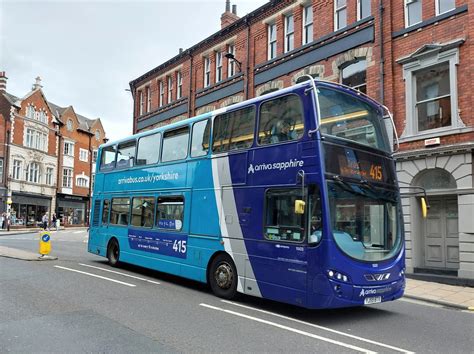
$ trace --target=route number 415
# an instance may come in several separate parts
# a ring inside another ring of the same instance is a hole
[[[182,240],[178,241],[176,239],[173,244],[173,249],[175,252],[182,253],[186,253],[187,247],[186,243],[188,242],[186,240]]]

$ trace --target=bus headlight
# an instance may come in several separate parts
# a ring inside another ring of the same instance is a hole
[[[331,270],[328,270],[327,273],[329,278],[344,282],[349,282],[349,277],[346,275],[340,272]]]

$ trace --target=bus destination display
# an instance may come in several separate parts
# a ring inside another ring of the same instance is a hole
[[[351,178],[375,182],[390,183],[390,168],[387,164],[385,158],[350,148],[325,144],[326,166],[326,171],[329,173]]]

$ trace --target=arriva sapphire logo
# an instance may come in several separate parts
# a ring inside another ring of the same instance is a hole
[[[303,167],[304,163],[304,161],[296,159],[291,159],[288,161],[284,161],[266,164],[266,163],[256,165],[250,164],[248,168],[248,174],[263,171],[267,171],[274,170],[283,171],[289,168],[292,168]]]

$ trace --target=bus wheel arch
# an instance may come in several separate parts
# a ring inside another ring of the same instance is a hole
[[[235,264],[231,256],[225,252],[217,252],[210,258],[207,268],[207,281],[213,292],[216,296],[227,299],[232,299],[236,297],[237,293],[238,276]]]
[[[113,237],[112,236],[108,243],[107,248],[107,256],[108,262],[112,267],[116,267],[119,263],[120,255],[120,247],[117,238]]]

